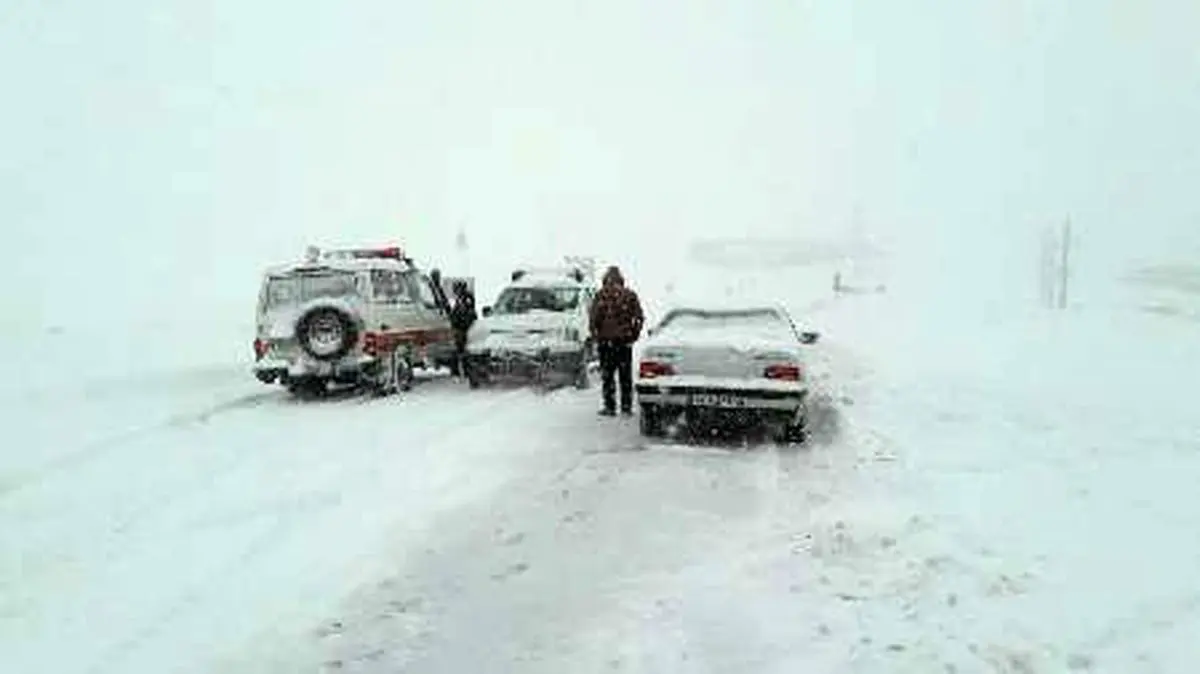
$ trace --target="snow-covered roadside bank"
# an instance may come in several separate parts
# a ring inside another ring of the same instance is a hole
[[[55,390],[31,391],[24,394],[12,390],[5,396],[2,413],[9,450],[0,454],[0,493],[20,489],[79,463],[93,460],[139,436],[190,423],[207,421],[213,417],[243,407],[250,407],[280,398],[280,390],[257,382],[247,368],[236,365],[214,365],[156,373],[144,373],[122,378],[100,378],[69,381],[64,377]]]
[[[1191,487],[1200,477],[1200,422],[1192,410],[1200,367],[1200,339],[1178,323],[1099,311],[984,318],[981,324],[913,325],[910,312],[887,296],[851,298],[822,316],[826,333],[862,358],[862,376],[843,415],[843,437],[836,450],[805,456],[816,476],[786,483],[765,503],[762,526],[730,537],[725,553],[713,554],[633,606],[623,636],[643,644],[668,644],[664,650],[643,649],[628,671],[1087,672],[1190,672],[1200,653],[1193,637],[1200,629],[1200,519],[1191,503]]]
[[[253,327],[251,313],[220,322],[215,315],[196,316],[186,315],[103,321],[64,326],[15,325],[0,336],[0,348],[4,355],[5,375],[0,384],[0,416],[13,449],[0,454],[0,491],[15,482],[23,482],[61,462],[74,460],[97,446],[109,446],[129,436],[198,416],[207,416],[233,404],[251,404],[255,397],[274,391],[257,382],[250,371]]]
[[[854,299],[858,311],[830,313],[828,329],[865,357],[871,380],[856,395],[844,444],[857,463],[851,487],[827,491],[805,521],[785,498],[777,502],[777,534],[750,542],[740,570],[716,563],[681,581],[680,596],[700,596],[715,587],[729,614],[707,619],[763,626],[757,642],[779,657],[739,661],[748,670],[1027,672],[1188,672],[1200,654],[1192,636],[1200,629],[1200,520],[1188,494],[1200,475],[1200,424],[1190,408],[1200,360],[1195,335],[1166,322],[1088,312],[988,319],[985,324],[915,325],[888,297]]]
[[[63,395],[73,403],[78,395],[94,398],[129,389],[172,385],[182,374],[195,375],[252,364],[254,331],[253,296],[248,296],[244,307],[192,314],[183,306],[177,316],[140,315],[130,312],[104,320],[68,325],[21,325],[0,333],[0,348],[3,352],[7,375],[0,384],[0,401],[6,404],[13,400],[63,401]]]

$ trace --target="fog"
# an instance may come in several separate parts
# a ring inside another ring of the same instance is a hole
[[[1033,297],[1037,231],[1071,216],[1080,240],[1080,274],[1101,283],[1137,259],[1196,256],[1200,216],[1193,183],[1200,170],[1200,69],[1200,4],[1167,1],[1066,3],[1000,0],[965,3],[869,2],[467,2],[113,2],[9,2],[0,12],[0,214],[10,259],[3,268],[5,333],[115,323],[134,317],[210,322],[249,321],[261,267],[297,256],[307,244],[401,241],[420,261],[454,270],[454,235],[463,228],[474,260],[523,260],[581,251],[645,270],[656,254],[708,236],[842,236],[856,227],[900,255],[909,280],[928,291],[949,288],[975,298]]]

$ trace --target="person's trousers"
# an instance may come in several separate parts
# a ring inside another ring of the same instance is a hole
[[[452,376],[465,376],[467,373],[466,353],[467,337],[468,331],[455,329],[454,332],[454,358],[451,364],[451,372]]]
[[[620,403],[622,411],[631,411],[633,406],[632,393],[632,344],[620,342],[601,342],[597,344],[601,370],[603,405],[606,410],[616,411],[617,381],[620,386]]]

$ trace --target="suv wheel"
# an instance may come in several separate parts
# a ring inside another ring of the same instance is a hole
[[[390,377],[394,383],[397,391],[407,391],[411,390],[415,378],[414,367],[410,356],[398,349],[393,351],[389,359],[388,366],[391,373]]]
[[[398,349],[383,357],[383,362],[378,365],[378,371],[370,380],[373,392],[378,396],[386,396],[398,392],[411,390],[414,377],[414,371],[409,357]]]
[[[288,391],[294,396],[303,400],[309,400],[318,398],[324,395],[328,390],[328,381],[319,377],[303,377],[290,380],[287,385]]]

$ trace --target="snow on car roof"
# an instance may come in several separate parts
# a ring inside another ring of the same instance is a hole
[[[703,314],[760,314],[771,313],[779,318],[779,327],[790,327],[794,330],[795,324],[789,311],[782,304],[760,303],[739,303],[719,301],[707,301],[709,302],[674,303],[664,309],[654,321],[657,328],[662,329],[671,315],[683,312],[693,312]],[[749,344],[763,345],[763,328],[760,326],[744,331],[737,337]],[[722,337],[717,341],[726,340],[737,331],[725,327]],[[772,338],[764,341],[776,341]]]
[[[666,344],[676,347],[723,347],[734,346],[741,349],[756,349],[765,350],[795,347],[795,333],[790,327],[785,314],[776,314],[780,320],[712,321],[710,327],[705,319],[689,320],[666,320],[674,312],[699,312],[715,314],[755,314],[762,315],[779,311],[777,307],[766,305],[741,305],[734,307],[724,307],[716,311],[710,307],[677,306],[667,311],[656,327],[648,343],[654,346]]]
[[[587,283],[581,283],[573,279],[555,275],[546,275],[528,274],[515,281],[509,282],[508,287],[518,288],[541,287],[582,288],[587,287]]]
[[[412,264],[400,260],[385,258],[367,258],[363,259],[323,259],[314,263],[302,261],[272,266],[267,269],[267,274],[272,276],[283,275],[308,270],[320,270],[352,272],[375,269],[391,269],[401,271],[409,271],[415,268]]]
[[[791,315],[783,304],[708,301],[704,302],[674,303],[664,308],[661,315],[665,316],[674,312],[686,311],[717,314],[724,313],[760,313],[773,312],[785,317]]]

